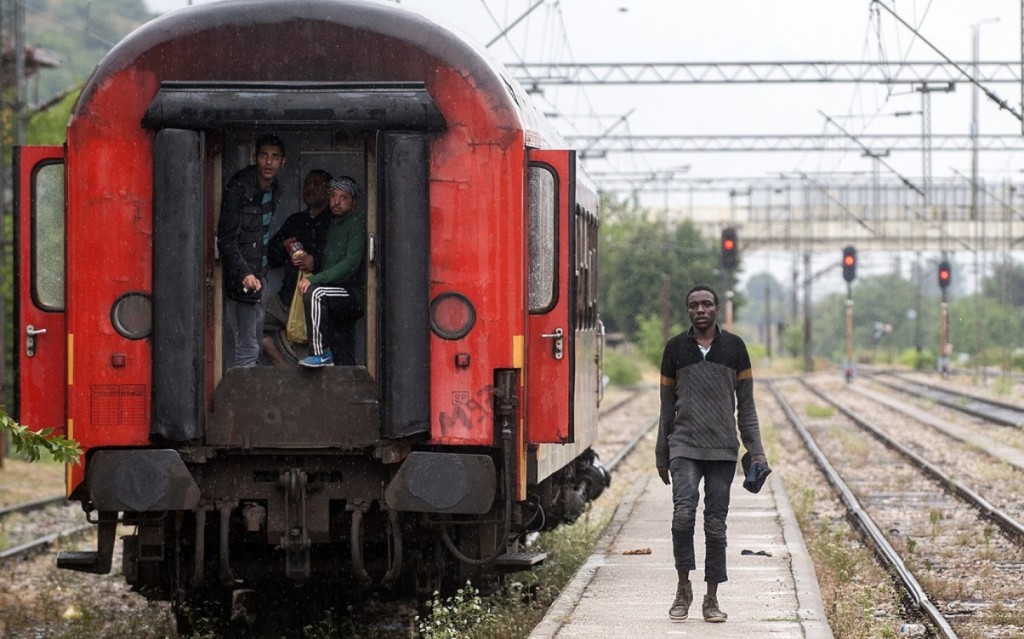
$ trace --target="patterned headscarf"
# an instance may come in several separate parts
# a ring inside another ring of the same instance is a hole
[[[359,199],[360,195],[360,188],[354,179],[348,176],[333,177],[328,184],[328,190],[337,189],[348,193],[355,199]]]

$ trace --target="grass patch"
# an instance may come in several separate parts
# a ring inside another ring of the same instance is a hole
[[[832,417],[835,413],[835,409],[833,406],[814,404],[808,404],[805,408],[805,414],[809,417],[818,419]]]
[[[643,362],[636,357],[615,349],[609,348],[604,351],[603,371],[608,377],[611,383],[623,386],[633,386],[641,381],[643,374]]]
[[[994,388],[995,393],[1000,396],[1011,395],[1015,390],[1015,382],[1012,376],[1007,374],[999,376],[995,381]]]
[[[0,506],[7,506],[41,497],[45,494],[60,495],[65,493],[64,478],[64,464],[50,460],[33,462],[7,457],[0,472]]]
[[[517,580],[509,579],[501,590],[493,596],[483,597],[470,583],[451,596],[444,599],[437,594],[427,603],[429,612],[416,620],[421,639],[517,639],[527,636],[541,619],[562,588],[591,553],[593,545],[612,515],[611,508],[597,508],[598,501],[574,524],[557,528],[540,536],[532,549],[547,552],[548,556],[543,565],[534,571],[522,573]]]

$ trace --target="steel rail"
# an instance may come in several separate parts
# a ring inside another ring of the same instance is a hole
[[[836,408],[857,425],[868,432],[885,446],[900,454],[912,464],[940,483],[944,489],[965,501],[998,526],[1006,533],[1016,539],[1018,543],[1024,545],[1024,525],[977,493],[922,457],[905,445],[891,437],[881,429],[860,417],[852,410],[805,381],[801,380],[802,384],[811,392],[824,401]]]
[[[0,508],[0,518],[10,515],[20,513],[41,509],[54,504],[65,502],[67,500],[63,494],[55,496],[45,497]]]
[[[814,460],[847,509],[848,515],[858,528],[867,536],[874,548],[876,554],[902,584],[905,591],[914,604],[934,625],[939,632],[948,639],[956,639],[958,636],[946,619],[927,595],[923,588],[867,512],[862,507],[854,494],[831,464],[773,382],[767,381],[768,386],[775,399],[800,437]]]
[[[616,412],[636,399],[640,394],[642,389],[638,388],[634,388],[630,392],[628,396],[620,400],[607,408],[599,410],[599,417],[606,417]]]
[[[95,526],[91,524],[84,524],[84,525],[47,535],[0,552],[0,561],[2,561],[16,556],[26,554],[33,550],[47,546],[61,539],[83,533],[95,529]]]
[[[629,442],[620,449],[608,464],[607,469],[610,472],[632,452],[649,432],[657,425],[659,420],[656,418],[647,425],[639,430]]]
[[[896,377],[909,384],[923,386],[944,393],[951,394],[985,404],[999,407],[1018,412],[1024,415],[1024,406],[984,397],[961,391],[953,391],[939,385],[928,382],[905,378],[904,375],[896,371],[888,371],[889,375]]]
[[[1024,408],[1008,403],[985,398],[960,391],[955,391],[928,383],[900,378],[900,383],[896,384],[883,381],[876,376],[872,376],[872,380],[888,388],[910,395],[918,397],[922,395],[944,406],[981,419],[1003,425],[1020,428],[1024,427]],[[1006,411],[1014,414],[1014,416],[1005,416],[984,410],[986,406],[997,411]],[[973,407],[962,402],[965,399],[979,405]]]

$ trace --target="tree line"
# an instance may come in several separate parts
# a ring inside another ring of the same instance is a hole
[[[656,365],[661,351],[650,343],[661,337],[651,327],[665,325],[670,335],[689,326],[684,296],[692,285],[702,283],[715,287],[721,296],[736,283],[736,273],[721,269],[718,238],[705,238],[691,221],[673,222],[652,211],[606,195],[602,199],[598,273],[601,296],[601,317],[608,332],[640,345],[647,359]],[[900,363],[921,369],[934,366],[938,356],[940,292],[931,262],[916,264],[909,276],[897,272],[856,278],[851,287],[854,312],[852,346],[857,360],[881,363]],[[949,336],[954,356],[973,366],[1024,367],[1024,269],[1004,255],[981,280],[979,292],[967,294],[962,276],[954,279],[948,308]],[[754,272],[734,298],[735,330],[754,346],[764,348],[766,320],[779,341],[774,352],[799,359],[804,351],[803,303],[795,304],[792,287],[784,284],[791,273]],[[812,357],[839,364],[846,358],[846,291],[825,296],[812,305]],[[765,292],[771,295],[770,321],[765,306]],[[741,255],[740,271],[750,268]],[[964,271],[954,262],[954,273]],[[720,324],[724,323],[724,310],[719,313]]]

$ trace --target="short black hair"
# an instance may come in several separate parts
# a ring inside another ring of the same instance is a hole
[[[280,148],[282,155],[286,155],[286,149],[285,144],[281,138],[274,134],[267,133],[259,136],[256,141],[255,149],[258,152],[261,147],[266,146],[276,146]]]
[[[324,181],[325,185],[334,177],[327,171],[319,168],[311,169],[307,174],[306,179],[314,175],[318,175],[322,177]]]
[[[685,298],[687,303],[691,294],[698,291],[705,291],[710,292],[713,296],[714,302],[716,307],[719,306],[719,300],[717,292],[711,287],[703,284],[699,284],[692,287],[687,293]]]

